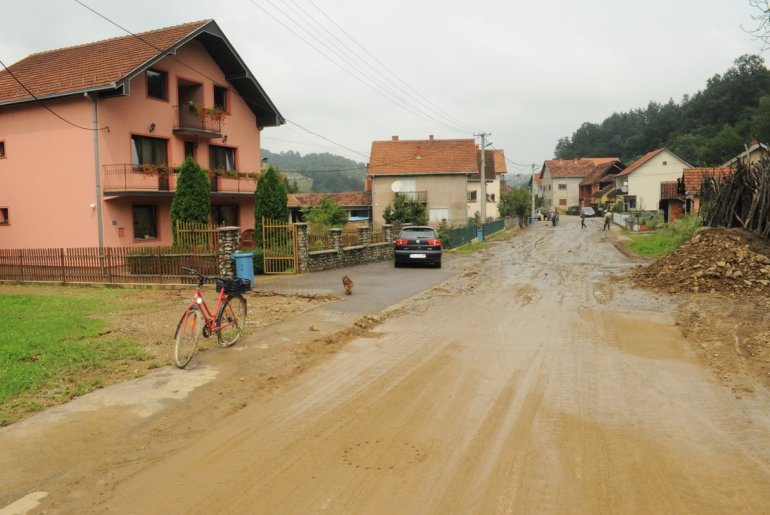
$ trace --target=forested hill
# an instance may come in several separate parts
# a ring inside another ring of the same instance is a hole
[[[560,138],[554,153],[557,158],[594,157],[620,157],[623,162],[630,164],[646,153],[664,146],[694,166],[718,166],[744,150],[744,146],[754,138],[762,142],[770,142],[770,74],[762,58],[756,55],[744,55],[734,61],[734,65],[722,75],[717,74],[707,81],[705,89],[690,96],[686,95],[679,104],[671,100],[663,104],[651,102],[646,107],[612,115],[599,124],[586,122],[569,137]]]
[[[282,152],[275,154],[265,149],[261,149],[261,156],[268,159],[268,163],[290,177],[290,182],[297,182],[301,191],[308,191],[329,193],[333,192],[354,191],[363,191],[366,172],[366,165],[340,156],[327,153],[311,153],[303,156],[298,152],[292,151]],[[308,178],[308,187],[303,187],[303,180],[296,181],[297,173]]]

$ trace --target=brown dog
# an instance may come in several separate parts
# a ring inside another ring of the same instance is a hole
[[[342,282],[344,286],[347,295],[351,295],[354,284],[352,280],[347,275],[343,275]]]

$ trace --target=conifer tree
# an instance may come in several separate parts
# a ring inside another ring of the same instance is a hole
[[[182,166],[177,180],[176,191],[171,208],[171,216],[174,244],[177,244],[176,221],[208,223],[211,206],[209,181],[206,173],[192,157],[188,156]]]

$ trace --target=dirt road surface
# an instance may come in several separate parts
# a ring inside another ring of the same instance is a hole
[[[565,217],[556,229],[541,223],[470,258],[449,257],[444,264],[458,274],[379,315],[360,319],[357,326],[332,334],[340,320],[327,313],[313,320],[313,310],[274,326],[269,336],[253,337],[226,352],[205,353],[199,366],[188,372],[165,368],[141,379],[141,388],[130,382],[82,397],[62,411],[51,410],[0,431],[0,513],[353,513],[680,514],[769,513],[770,502],[770,393],[759,381],[737,395],[701,357],[675,321],[679,299],[636,289],[616,278],[639,263],[618,252],[595,219],[581,232],[578,222]],[[296,337],[317,323],[319,338]],[[402,270],[406,273],[432,273],[428,270]]]

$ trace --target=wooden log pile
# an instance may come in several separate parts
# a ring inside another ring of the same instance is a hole
[[[739,227],[770,239],[770,154],[766,153],[759,161],[752,164],[747,161],[738,161],[735,173],[718,178],[708,178],[703,180],[700,191],[701,205],[701,215],[706,226],[715,227]]]

